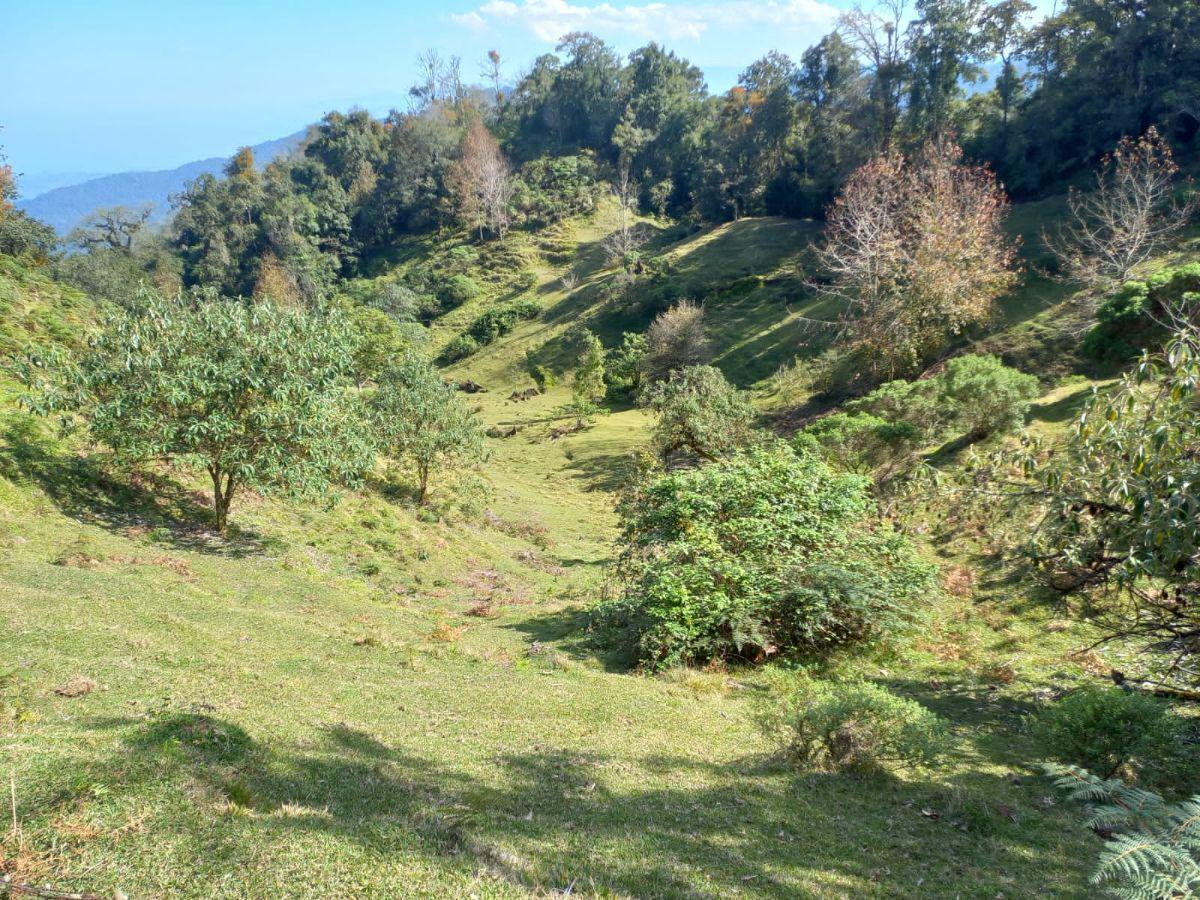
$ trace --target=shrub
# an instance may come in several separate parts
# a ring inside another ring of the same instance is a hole
[[[915,430],[920,444],[927,444],[943,427],[943,411],[938,401],[938,383],[932,379],[911,382],[899,380],[884,383],[867,395],[844,404],[844,409],[851,413],[866,413],[892,423],[904,422]]]
[[[1163,313],[1177,306],[1200,290],[1200,262],[1163,270],[1142,281],[1129,281],[1098,306],[1095,324],[1085,337],[1082,346],[1084,352],[1096,359],[1109,362],[1123,362],[1133,358],[1160,330],[1155,320],[1163,318]]]
[[[386,282],[375,291],[369,302],[371,306],[381,310],[401,322],[415,321],[421,317],[423,298],[410,288],[395,282]]]
[[[512,331],[520,321],[534,318],[540,314],[542,306],[536,301],[529,298],[493,307],[474,320],[467,330],[468,334],[477,341],[479,346],[492,343],[499,337]]]
[[[451,340],[442,351],[441,358],[444,363],[451,363],[469,357],[478,351],[480,347],[479,342],[469,334],[460,334]]]
[[[1078,764],[1108,779],[1120,773],[1131,775],[1146,768],[1155,769],[1171,762],[1180,744],[1181,722],[1166,703],[1151,696],[1115,687],[1088,686],[1073,692],[1042,711],[1033,721],[1033,732],[1044,754],[1064,764]]]
[[[1061,444],[1048,454],[1034,443],[1014,460],[1027,475],[1026,496],[1037,498],[1043,518],[1027,545],[1028,556],[1058,590],[1087,590],[1094,594],[1093,617],[1108,637],[1133,638],[1153,653],[1142,654],[1158,680],[1197,681],[1200,622],[1200,517],[1197,513],[1197,477],[1196,436],[1200,431],[1200,405],[1196,401],[1196,387],[1200,380],[1200,328],[1189,326],[1178,332],[1157,355],[1144,354],[1141,363],[1123,377],[1115,389],[1095,394]]]
[[[802,434],[813,439],[832,462],[842,470],[881,477],[903,467],[921,446],[921,430],[907,422],[892,422],[866,412],[847,413],[837,412],[821,418],[804,429]]]
[[[685,299],[661,314],[654,320],[647,332],[647,348],[642,362],[648,381],[654,382],[666,379],[674,372],[693,366],[704,364],[709,356],[709,344],[705,335],[703,308]]]
[[[916,600],[933,587],[933,568],[919,561],[906,540],[875,521],[865,477],[834,473],[818,455],[776,444],[754,448],[698,469],[668,473],[635,486],[619,503],[623,551],[618,566],[622,594],[598,608],[599,622],[622,630],[635,644],[637,656],[650,668],[725,659],[760,661],[772,655],[820,652],[849,643],[882,639],[900,630],[917,617]]]
[[[623,334],[621,345],[608,353],[605,358],[604,378],[606,386],[606,398],[611,401],[632,399],[637,396],[642,386],[642,360],[646,351],[646,337],[640,334],[627,332]]]
[[[478,284],[471,278],[462,274],[456,274],[443,283],[438,289],[437,296],[443,308],[448,309],[459,306],[478,296],[482,291]]]
[[[686,451],[710,461],[730,454],[749,439],[755,412],[739,391],[728,382],[719,370],[709,366],[692,366],[677,372],[668,380],[653,384],[647,392],[645,403],[658,417],[651,439],[652,451],[665,461],[677,451]]]
[[[791,759],[803,767],[828,770],[872,770],[887,764],[901,766],[930,765],[943,753],[946,745],[946,733],[943,721],[934,713],[915,701],[895,695],[883,687],[864,681],[838,683],[806,681],[776,707],[759,718],[765,731]]]
[[[514,205],[527,224],[537,227],[553,223],[571,215],[587,212],[594,208],[599,186],[596,163],[589,155],[575,155],[556,157],[540,157],[522,165],[515,184]]]
[[[1015,431],[1022,427],[1032,401],[1039,395],[1037,377],[1004,366],[997,357],[989,355],[974,355],[954,358],[948,362],[945,370],[939,377],[939,401],[944,411],[971,440],[978,440],[991,434]]]

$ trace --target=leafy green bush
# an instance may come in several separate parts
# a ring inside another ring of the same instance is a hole
[[[994,355],[954,357],[937,376],[912,382],[898,380],[885,383],[867,395],[845,404],[843,417],[828,416],[806,429],[835,459],[857,470],[883,469],[893,473],[904,460],[911,459],[918,449],[953,433],[963,434],[971,441],[1020,428],[1039,387],[1036,378],[1005,366]],[[837,446],[839,438],[849,443],[844,449]]]
[[[441,358],[444,363],[451,363],[469,357],[478,351],[480,346],[477,340],[468,334],[460,334],[451,340],[442,351]]]
[[[523,165],[515,180],[513,205],[526,224],[536,227],[550,224],[572,215],[589,212],[593,209],[599,190],[599,181],[596,163],[589,154],[553,157],[547,156],[537,158]]]
[[[1131,775],[1142,770],[1169,767],[1181,745],[1181,722],[1167,703],[1148,695],[1111,686],[1107,687],[1088,686],[1068,694],[1033,718],[1032,730],[1044,754],[1062,763],[1081,765],[1107,779],[1120,773]]]
[[[642,334],[627,332],[623,334],[621,345],[606,354],[604,377],[606,388],[606,398],[611,401],[629,400],[637,396],[642,386],[642,363],[646,350],[646,337]]]
[[[1200,632],[1200,518],[1197,503],[1198,466],[1195,437],[1200,431],[1200,405],[1196,401],[1196,387],[1200,380],[1200,328],[1189,325],[1173,336],[1158,354],[1149,354],[1112,389],[1096,393],[1061,444],[1049,454],[1034,441],[1013,460],[1028,478],[1027,496],[1038,498],[1043,519],[1026,546],[1028,556],[1057,590],[1093,592],[1093,619],[1108,635],[1140,639],[1148,652],[1139,656],[1153,668],[1155,677],[1195,683],[1200,647],[1193,637]]]
[[[842,470],[876,476],[901,468],[921,446],[921,430],[909,422],[892,422],[866,412],[838,412],[823,417],[805,428],[802,434],[815,440],[830,460]]]
[[[1177,305],[1190,295],[1200,292],[1200,263],[1192,263],[1180,267],[1165,269],[1150,276],[1144,281],[1128,281],[1097,308],[1095,324],[1085,337],[1081,348],[1087,355],[1103,361],[1122,362],[1134,358],[1159,330],[1154,318],[1164,311]]]
[[[865,681],[831,682],[804,681],[797,689],[759,718],[763,728],[790,758],[803,767],[827,770],[871,770],[887,764],[901,766],[928,765],[936,761],[946,748],[946,731],[943,721],[930,710],[913,700],[895,695],[883,687]]]
[[[1068,791],[1071,799],[1088,803],[1094,810],[1086,824],[1092,829],[1109,833],[1113,836],[1105,843],[1092,883],[1107,885],[1116,896],[1130,900],[1178,900],[1200,896],[1200,794],[1180,803],[1169,804],[1158,794],[1128,785],[1117,779],[1104,780],[1076,766],[1046,766],[1057,786]]]
[[[622,594],[598,608],[598,621],[627,634],[641,660],[651,668],[724,659],[760,661],[774,655],[824,651],[844,644],[885,638],[910,624],[918,615],[918,598],[933,590],[933,568],[918,559],[908,542],[875,520],[865,477],[836,473],[816,454],[776,444],[751,449],[699,469],[671,472],[638,485],[620,501],[622,555],[618,567]]]
[[[708,366],[690,366],[674,373],[668,380],[656,382],[649,387],[644,398],[645,405],[659,416],[650,439],[653,452],[665,461],[677,451],[686,451],[700,458],[711,461],[730,454],[749,439],[755,411],[738,390],[727,381],[718,369]]]
[[[993,355],[959,356],[949,361],[939,377],[939,401],[945,415],[973,441],[995,433],[1007,433],[1021,428],[1032,402],[1040,392],[1036,377],[1005,366]]]
[[[423,301],[427,298],[423,298],[410,288],[395,282],[386,282],[375,291],[370,299],[370,305],[386,313],[401,322],[417,321],[421,317]]]
[[[466,333],[475,339],[480,346],[492,343],[499,337],[512,331],[520,321],[536,318],[540,314],[542,306],[535,300],[527,298],[510,303],[493,307],[474,320],[468,328]]]
[[[467,275],[457,274],[448,279],[438,288],[437,296],[444,309],[449,309],[459,306],[478,296],[482,291],[479,285]]]

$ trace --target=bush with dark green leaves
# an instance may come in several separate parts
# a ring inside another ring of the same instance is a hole
[[[885,688],[867,681],[831,682],[802,680],[796,688],[760,715],[760,723],[766,733],[793,762],[804,768],[832,771],[846,770],[863,771],[890,766],[903,767],[932,764],[946,751],[948,743],[945,724],[940,717],[916,701],[896,695]]]
[[[618,566],[622,594],[598,608],[598,621],[630,640],[640,661],[650,667],[704,663],[716,659],[762,661],[774,656],[825,652],[844,645],[888,639],[920,618],[925,599],[934,591],[933,568],[919,559],[907,540],[879,521],[863,476],[835,472],[817,454],[778,443],[756,447],[703,467],[648,478],[628,492],[619,503],[622,552]]]
[[[437,288],[437,297],[444,309],[449,309],[457,307],[479,296],[483,289],[469,276],[462,274],[456,274],[445,281]]]
[[[866,412],[836,412],[818,419],[803,430],[802,435],[815,441],[831,461],[840,469],[874,476],[878,481],[889,473],[903,469],[922,445],[922,431],[911,423],[890,421]]]
[[[477,340],[468,334],[460,334],[451,340],[441,352],[441,360],[446,363],[452,363],[466,358],[477,352],[480,346]]]
[[[685,452],[709,461],[728,455],[748,441],[755,412],[742,393],[729,383],[718,369],[710,366],[691,366],[673,373],[668,380],[657,382],[649,386],[642,399],[645,406],[658,415],[651,437],[651,448],[664,462],[678,452]]]
[[[952,358],[938,377],[939,404],[955,429],[962,432],[971,440],[979,440],[992,434],[1016,431],[1022,427],[1032,401],[1039,395],[1039,385],[1036,377],[1005,366],[997,357],[990,355],[971,355]]]
[[[551,224],[569,216],[590,212],[594,207],[599,191],[598,169],[595,160],[589,155],[542,156],[523,165],[515,179],[513,205],[525,224],[537,227]]]
[[[621,344],[608,352],[605,358],[604,380],[606,385],[606,398],[610,401],[626,401],[635,398],[639,393],[643,384],[642,360],[645,354],[647,343],[645,335],[637,333],[625,332]]]
[[[536,318],[541,312],[541,305],[535,300],[528,298],[490,308],[472,322],[466,332],[482,346],[493,342],[499,337],[509,333],[522,321]]]
[[[1107,637],[1138,641],[1145,650],[1136,659],[1153,679],[1193,686],[1200,680],[1200,642],[1200,506],[1196,486],[1200,481],[1200,461],[1196,452],[1200,421],[1197,387],[1200,382],[1200,327],[1186,326],[1170,338],[1158,353],[1148,354],[1112,388],[1095,394],[1064,439],[1050,452],[1035,441],[1004,463],[1008,473],[1014,462],[1027,478],[1021,493],[1037,501],[1041,520],[1025,547],[1029,559],[1056,590],[1088,592],[1091,600],[1090,618]]]
[[[1191,263],[1179,267],[1165,269],[1150,276],[1143,281],[1129,281],[1101,303],[1097,310],[1096,323],[1084,338],[1082,349],[1086,354],[1101,361],[1122,362],[1133,359],[1161,330],[1157,322],[1167,317],[1163,314],[1191,297],[1200,298],[1200,263]]]
[[[1039,390],[1037,378],[1003,365],[995,355],[974,355],[952,358],[941,373],[933,377],[910,382],[901,380],[884,383],[866,396],[847,402],[842,411],[820,418],[801,432],[817,442],[832,462],[844,469],[873,475],[880,483],[911,469],[922,449],[958,433],[971,442],[1020,429]]]
[[[1113,686],[1086,686],[1071,693],[1041,711],[1032,721],[1032,731],[1043,754],[1063,764],[1079,765],[1107,779],[1119,774],[1128,777],[1144,772],[1152,778],[1170,769],[1183,746],[1183,723],[1167,703],[1150,695]]]

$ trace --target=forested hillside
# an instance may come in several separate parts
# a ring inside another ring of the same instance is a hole
[[[711,95],[698,68],[655,43],[621,57],[594,34],[569,34],[513,83],[497,52],[485,86],[466,84],[457,58],[425,54],[411,109],[380,120],[360,110],[329,113],[293,155],[259,166],[249,148],[188,185],[163,229],[124,207],[99,210],[65,240],[11,203],[16,179],[0,167],[0,592],[0,748],[9,815],[0,833],[0,895],[166,896],[1063,897],[1188,897],[1200,888],[1195,808],[1200,801],[1200,596],[1200,233],[1195,186],[1200,98],[1200,12],[1183,0],[1137,4],[1076,0],[1039,22],[1023,1],[921,0],[914,17],[889,4],[849,11],[817,46],[752,62],[730,92]]]

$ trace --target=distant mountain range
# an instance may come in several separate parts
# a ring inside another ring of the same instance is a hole
[[[188,163],[172,170],[127,172],[96,177],[66,186],[57,187],[18,202],[18,206],[32,216],[52,226],[60,236],[64,236],[89,214],[100,208],[120,205],[138,208],[149,204],[153,209],[151,221],[163,222],[170,212],[169,197],[182,191],[186,184],[205,173],[219,174],[228,161],[229,157],[215,157]],[[306,128],[289,136],[252,146],[257,164],[262,166],[277,158],[292,153],[299,147],[307,133]]]

